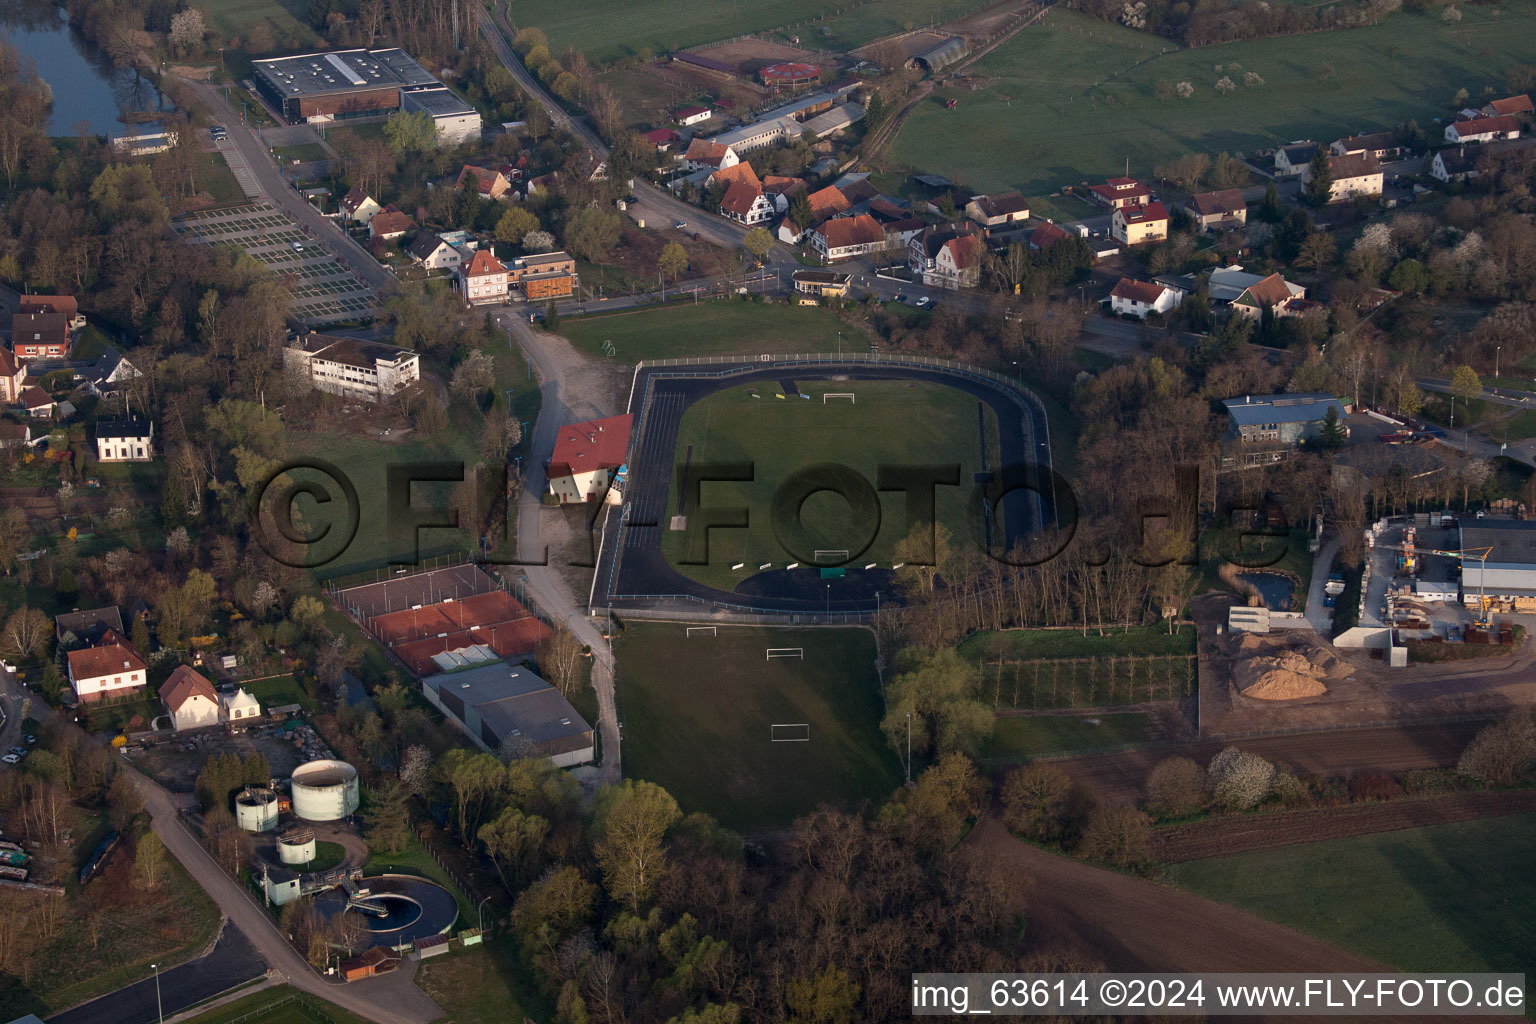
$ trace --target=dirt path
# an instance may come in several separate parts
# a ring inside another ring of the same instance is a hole
[[[1024,879],[1016,891],[1027,914],[1032,943],[1043,949],[1063,947],[1085,953],[1103,962],[1110,971],[1247,973],[1251,972],[1387,972],[1389,967],[1247,912],[1141,879],[1104,870],[1038,849],[1011,836],[997,817],[989,817],[974,828],[962,846],[962,854],[982,857]],[[1278,1015],[1274,1017],[1243,1017],[1244,1021],[1295,1019]],[[1414,1021],[1453,1020],[1448,1018],[1415,1017]]]
[[[1371,769],[1393,772],[1452,765],[1473,736],[1486,722],[1461,723],[1357,730],[1340,730],[1221,742],[1207,741],[1055,761],[1071,778],[1092,788],[1103,802],[1135,802],[1142,798],[1144,782],[1151,768],[1166,757],[1185,756],[1203,764],[1227,745],[1261,755],[1298,775],[1344,776],[1354,770]]]
[[[1156,834],[1156,856],[1162,862],[1171,863],[1397,830],[1489,818],[1536,811],[1536,790],[1464,793],[1375,804],[1325,808],[1218,819],[1159,829]]]

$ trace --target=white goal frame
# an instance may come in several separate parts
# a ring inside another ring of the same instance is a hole
[[[810,742],[810,723],[771,723],[770,728],[770,742],[776,743],[791,742]],[[782,729],[789,729],[804,730],[804,734],[790,737],[779,737],[777,731]]]
[[[769,648],[765,649],[765,660],[772,660],[778,658],[795,658],[803,660],[804,655],[803,648],[798,647],[794,648]]]
[[[690,638],[697,632],[701,635],[705,635],[713,637],[717,635],[717,627],[713,626],[687,626],[685,637]]]
[[[823,556],[827,556],[825,561],[842,562],[847,562],[850,557],[850,553],[848,549],[817,549],[814,554],[814,561],[819,564],[823,562]]]
[[[828,404],[828,399],[846,399],[850,401],[850,404],[856,404],[856,393],[823,393],[823,405]]]

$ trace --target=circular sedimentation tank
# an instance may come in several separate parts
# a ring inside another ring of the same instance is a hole
[[[299,766],[291,775],[292,807],[296,817],[311,821],[327,821],[341,819],[356,811],[359,805],[359,785],[357,769],[343,761],[324,759],[308,762]]]
[[[291,866],[308,864],[315,859],[317,851],[317,842],[314,832],[307,828],[293,828],[279,836],[277,847],[281,863]]]
[[[251,787],[238,794],[235,801],[235,820],[240,828],[250,832],[264,832],[273,829],[277,824],[279,816],[279,803],[277,794],[269,788],[261,787]]]

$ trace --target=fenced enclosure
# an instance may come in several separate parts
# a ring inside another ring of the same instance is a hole
[[[1033,709],[1104,707],[1181,699],[1195,694],[1198,670],[1197,655],[1128,655],[1099,657],[989,661],[981,663],[976,697],[994,708]]]

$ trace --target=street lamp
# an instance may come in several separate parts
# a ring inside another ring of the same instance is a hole
[[[826,586],[826,613],[828,620],[830,617],[830,582]]]
[[[159,1024],[163,1024],[163,1004],[162,1004],[157,963],[152,963],[151,966],[155,973],[155,980],[157,1000],[157,1016]]]
[[[1498,345],[1496,348],[1496,359],[1495,380],[1497,381],[1500,376],[1499,370],[1500,366],[1500,355],[1502,346]]]

